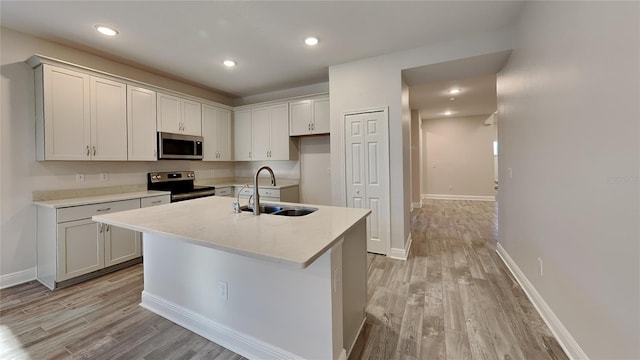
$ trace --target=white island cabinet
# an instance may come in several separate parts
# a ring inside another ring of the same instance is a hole
[[[225,197],[209,197],[148,208],[95,216],[94,221],[144,232],[144,285],[141,306],[250,359],[346,359],[364,325],[366,298],[366,219],[370,210],[312,205],[317,211],[301,217],[289,217],[270,214],[255,215],[247,212],[237,214],[232,211],[233,199]]]

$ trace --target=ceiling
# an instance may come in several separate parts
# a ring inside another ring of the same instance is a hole
[[[242,97],[328,81],[328,66],[412,48],[511,26],[515,23],[524,3],[519,1],[216,1],[4,1],[0,1],[0,22],[2,26],[86,51],[161,74],[171,76],[232,97]],[[97,24],[111,25],[121,33],[112,39],[97,33],[93,27]],[[416,70],[403,75],[415,86],[424,81],[421,72]],[[304,37],[317,36],[321,42],[315,47],[304,46]],[[229,57],[238,63],[235,68],[226,68],[221,63]]]
[[[496,82],[496,74],[504,65],[510,55],[511,51],[500,52],[405,70],[402,73],[403,79],[409,86],[409,99],[411,108],[420,110],[421,118],[426,119],[443,118],[448,116],[457,117],[490,114],[497,110]],[[448,91],[455,88],[460,90],[459,94],[452,95]],[[444,113],[450,111],[450,116]]]

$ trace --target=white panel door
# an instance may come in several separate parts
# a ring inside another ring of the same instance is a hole
[[[237,161],[243,161],[252,160],[252,129],[251,110],[240,110],[234,112],[234,159]]]
[[[105,224],[100,224],[97,226],[102,226],[102,232],[104,236],[105,256],[105,267],[118,264],[130,260],[137,258],[141,256],[141,242],[140,233],[138,232]]]
[[[131,86],[127,86],[127,118],[128,156],[128,160],[133,161],[157,161],[157,156],[156,112],[156,94],[154,91],[138,87]]]
[[[290,103],[290,136],[294,136],[307,135],[311,132],[311,100],[303,100],[299,101]]]
[[[177,97],[170,95],[161,93],[157,93],[157,127],[158,131],[174,133],[180,133],[182,128],[181,117],[182,113],[180,99]]]
[[[232,132],[231,115],[231,111],[226,109],[217,109],[216,112],[217,128],[218,156],[217,160],[222,161],[230,161],[233,159],[232,146]]]
[[[366,208],[372,209],[367,224],[367,251],[382,254],[388,254],[390,246],[390,226],[389,171],[388,124],[387,111],[377,111],[345,116],[345,161],[347,207]]]
[[[330,103],[328,98],[326,99],[318,99],[313,101],[313,117],[312,132],[315,134],[319,134],[330,133]]]
[[[43,65],[43,96],[44,100],[45,156],[45,160],[90,160],[90,153],[91,132],[90,125],[90,76],[85,74],[61,68]]]
[[[270,144],[268,154],[268,160],[289,160],[290,158],[289,118],[289,114],[288,103],[283,104],[270,107]]]
[[[90,219],[72,221],[58,224],[57,269],[57,276],[56,281],[62,281],[94,271],[104,268],[104,237],[99,233],[97,224]]]
[[[271,112],[269,107],[254,109],[251,112],[251,118],[253,133],[253,149],[252,160],[268,160],[268,156],[270,149],[271,126],[270,121],[271,117],[270,112]]]
[[[191,135],[202,136],[202,112],[201,103],[194,101],[183,99],[181,99],[182,118],[181,133]]]
[[[203,161],[214,161],[218,160],[218,125],[216,119],[216,112],[217,108],[203,104],[202,107],[202,136],[204,137],[203,146]]]
[[[121,160],[127,160],[127,129],[126,84],[91,76],[91,145],[91,156],[93,160],[106,160],[110,161]]]

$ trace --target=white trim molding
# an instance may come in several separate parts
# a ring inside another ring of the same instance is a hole
[[[390,250],[389,257],[391,258],[403,260],[407,260],[408,256],[409,256],[410,248],[412,244],[412,237],[411,233],[410,233],[407,240],[405,244],[405,248],[391,248]]]
[[[428,199],[447,200],[459,200],[482,201],[495,201],[495,196],[490,196],[468,195],[463,195],[441,194],[422,194],[422,200]]]
[[[413,210],[417,208],[421,208],[422,206],[422,199],[418,202],[412,202],[411,206],[412,206],[411,210]]]
[[[569,358],[575,360],[590,360],[576,341],[535,288],[502,246],[498,242],[496,252],[500,257],[518,282],[525,293],[545,322]]]
[[[0,276],[0,289],[6,288],[31,281],[36,279],[36,268],[34,267],[29,269],[28,269],[8,274]]]
[[[245,357],[251,359],[276,359],[303,360],[303,358],[283,349],[277,347],[208,319],[187,309],[143,291],[142,296],[141,306],[148,310],[165,318],[216,343]]]

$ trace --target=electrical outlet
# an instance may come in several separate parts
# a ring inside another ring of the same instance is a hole
[[[228,300],[228,283],[223,281],[219,281],[218,285],[219,297],[224,300]]]
[[[109,174],[107,173],[100,173],[100,181],[105,182],[109,180]]]
[[[451,185],[449,185],[449,191],[452,191],[453,190],[453,186]]]
[[[510,179],[513,178],[513,170],[512,168],[508,168],[508,176]]]
[[[331,175],[331,169],[329,166],[327,169],[327,174],[330,175]]]
[[[76,182],[84,182],[85,180],[85,174],[83,173],[77,173],[76,176]]]
[[[538,257],[539,267],[540,277],[544,276],[543,275],[543,263],[542,259]]]

